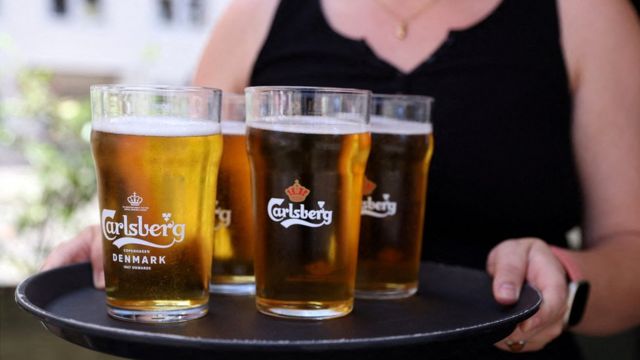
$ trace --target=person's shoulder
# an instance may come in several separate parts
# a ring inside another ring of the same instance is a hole
[[[563,0],[558,2],[561,23],[563,47],[568,67],[570,71],[573,83],[581,77],[588,63],[598,64],[606,67],[606,63],[616,58],[620,61],[637,58],[640,50],[640,21],[636,12],[629,0]]]
[[[560,11],[562,26],[566,31],[581,31],[587,29],[595,30],[594,28],[603,30],[603,32],[589,31],[583,33],[582,36],[586,38],[590,38],[594,36],[609,36],[613,33],[623,30],[632,31],[638,26],[639,18],[633,6],[629,0],[563,0],[558,2],[558,6]]]
[[[596,18],[601,20],[601,22],[609,22],[614,17],[625,17],[629,21],[638,21],[637,14],[632,4],[629,0],[563,0],[557,2],[558,6],[563,17],[578,17],[586,20]]]
[[[268,33],[272,19],[280,0],[232,0],[216,23],[203,53],[194,78],[194,83],[198,85],[216,86],[226,91],[239,92],[248,84],[250,73],[254,62]]]
[[[230,38],[236,39],[239,35],[244,39],[248,39],[259,38],[268,31],[273,16],[279,3],[279,0],[234,0],[230,2],[213,29],[212,36],[212,40],[223,42]],[[235,43],[235,46],[241,46],[241,43]]]
[[[256,20],[269,20],[275,12],[281,0],[232,0],[227,6],[219,21],[218,27],[228,24],[234,27],[247,26],[247,25],[251,27],[256,24]]]

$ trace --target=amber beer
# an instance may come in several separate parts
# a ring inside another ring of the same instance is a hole
[[[315,88],[282,88],[272,94],[268,93],[272,88],[247,89],[247,95],[254,100],[253,106],[264,115],[265,108],[281,114],[288,111],[277,106],[291,106],[292,116],[256,117],[248,121],[248,146],[251,163],[256,224],[255,264],[256,276],[256,303],[259,310],[268,315],[295,318],[326,319],[346,315],[351,311],[353,304],[361,199],[361,186],[370,145],[370,135],[366,126],[368,93],[360,91],[346,94],[359,102],[353,108],[362,109],[351,119],[340,119],[329,111],[332,104],[348,101],[332,93],[326,94]],[[322,115],[305,115],[304,108],[315,102],[323,103]]]
[[[185,117],[174,117],[173,106],[183,109],[206,107],[205,101],[216,101],[213,90],[190,90],[198,95],[202,92],[202,100],[182,104],[163,105],[154,112],[137,109],[151,107],[149,99],[141,99],[148,93],[158,97],[189,97],[179,88],[164,89],[98,87],[92,89],[92,100],[94,107],[91,142],[97,175],[104,257],[107,303],[108,312],[111,316],[125,320],[146,322],[173,322],[196,318],[207,314],[211,265],[215,195],[217,171],[222,150],[222,140],[216,113],[210,118],[194,119],[194,110],[189,110]],[[117,106],[125,101],[135,102],[130,107],[142,115],[121,114]],[[212,109],[219,105],[219,92],[216,104],[212,104]],[[171,116],[165,116],[164,112],[170,112]]]
[[[246,147],[244,95],[224,93],[222,103],[222,129],[224,148],[219,172],[215,216],[215,229],[213,253],[211,292],[241,295],[255,293],[253,257],[254,247],[254,240],[249,162]]]
[[[374,114],[387,111],[395,118],[371,115],[372,146],[363,187],[362,213],[356,289],[356,297],[361,298],[383,299],[407,297],[415,293],[417,289],[427,185],[427,177],[433,146],[432,126],[428,121],[431,99],[418,96],[389,96],[373,95]]]

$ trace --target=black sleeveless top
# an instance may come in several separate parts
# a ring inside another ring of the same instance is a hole
[[[295,85],[363,88],[378,93],[399,93],[429,95],[435,98],[433,117],[435,147],[429,177],[423,248],[423,259],[484,269],[487,254],[493,246],[505,239],[523,237],[539,237],[550,243],[565,246],[566,232],[581,222],[582,212],[581,196],[573,155],[571,136],[571,96],[560,40],[559,20],[555,0],[504,0],[489,16],[470,28],[451,32],[435,53],[407,75],[375,55],[364,41],[348,39],[332,30],[325,18],[319,0],[282,0],[276,13],[269,33],[256,61],[249,85]],[[549,360],[562,353],[565,359],[578,357],[567,350],[566,338],[562,337],[537,355]],[[495,352],[489,357],[498,359],[509,354]]]

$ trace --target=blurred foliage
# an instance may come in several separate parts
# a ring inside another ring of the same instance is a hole
[[[33,231],[39,233],[35,259],[38,264],[50,249],[48,228],[52,223],[66,225],[72,218],[78,208],[91,200],[95,193],[96,184],[89,144],[91,111],[88,97],[77,99],[60,97],[53,92],[51,86],[51,73],[43,70],[26,70],[19,73],[16,79],[20,96],[2,100],[0,106],[0,142],[22,153],[36,173],[40,186],[40,190],[36,198],[27,200],[24,208],[20,212],[17,218],[16,228],[20,234]],[[19,121],[20,126],[9,126],[6,120],[10,118]]]

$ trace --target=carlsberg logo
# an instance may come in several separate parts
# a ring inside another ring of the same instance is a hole
[[[163,218],[166,223],[156,224],[144,224],[142,216],[133,216],[123,215],[121,221],[115,221],[116,210],[103,209],[101,216],[102,233],[107,241],[112,241],[114,246],[118,248],[131,244],[140,245],[156,248],[169,248],[175,244],[184,240],[186,227],[186,224],[177,224],[171,219],[171,213],[163,213]],[[165,239],[164,244],[160,244],[139,238],[140,237]],[[171,240],[166,244],[166,240]]]
[[[232,212],[230,209],[226,209],[219,206],[219,201],[216,201],[215,218],[216,216],[215,223],[215,230],[220,230],[218,229],[229,227],[231,223],[232,216]]]
[[[365,176],[363,187],[363,195],[367,197],[362,202],[361,215],[365,216],[369,216],[377,218],[383,218],[393,216],[396,214],[397,208],[397,202],[390,200],[390,194],[386,193],[382,193],[383,201],[374,201],[371,195],[377,187],[377,184],[367,177]]]
[[[374,201],[371,196],[367,196],[367,197],[362,203],[361,214],[366,216],[370,216],[378,218],[383,218],[395,215],[397,210],[397,202],[393,201],[390,201],[390,195],[385,193],[381,196],[383,196],[383,201]]]
[[[296,204],[304,201],[311,191],[300,184],[298,180],[295,180],[293,185],[285,189],[285,192],[291,202],[286,206],[280,206],[284,203],[285,199],[281,198],[271,198],[268,203],[267,210],[269,218],[275,222],[279,222],[283,227],[287,228],[293,225],[298,225],[310,227],[318,227],[331,224],[333,211],[324,209],[325,201],[316,201],[319,209],[315,210],[311,209],[306,209],[304,204]]]
[[[269,200],[268,207],[268,214],[270,219],[276,222],[280,222],[283,227],[287,228],[293,225],[300,225],[310,227],[318,227],[331,224],[333,211],[325,210],[323,201],[318,201],[319,210],[306,210],[304,203],[295,208],[293,203],[289,203],[289,207],[278,207],[286,200],[281,198],[273,198]]]

